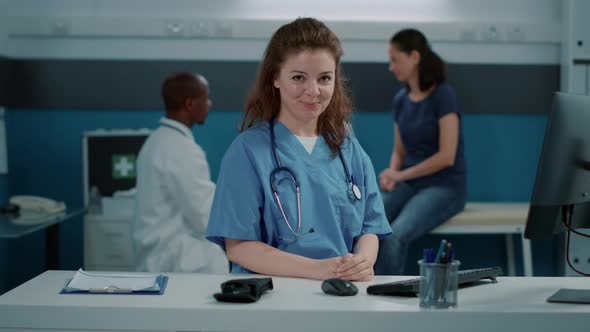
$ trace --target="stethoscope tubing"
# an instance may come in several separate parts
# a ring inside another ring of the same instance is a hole
[[[270,131],[271,151],[274,159],[278,168],[282,167],[278,153],[278,150],[276,146],[276,140],[275,136],[274,125],[275,119],[269,120]],[[344,159],[341,148],[338,149],[338,154],[344,169],[346,180],[351,186],[355,185],[353,176],[352,177]],[[297,184],[300,183],[292,170],[286,167],[283,168],[288,172],[292,173],[293,177]]]
[[[160,123],[160,126],[170,128],[168,129],[172,129],[178,132],[184,136],[186,137],[188,135],[180,129],[172,125],[165,123]]]
[[[274,129],[274,123],[275,119],[271,119],[269,123],[271,147],[271,153],[276,164],[276,167],[271,172],[269,178],[273,195],[280,210],[283,218],[289,229],[296,237],[306,234],[307,233],[300,233],[301,225],[301,211],[300,194],[301,196],[299,181],[294,171],[288,167],[282,166],[279,158]],[[292,227],[288,220],[278,193],[278,190],[275,179],[276,175],[281,172],[287,173],[295,184],[297,199],[298,222],[296,230]],[[352,199],[361,200],[361,191],[355,183],[345,162],[341,149],[339,147],[338,151],[339,157],[343,166],[348,186],[349,195]]]

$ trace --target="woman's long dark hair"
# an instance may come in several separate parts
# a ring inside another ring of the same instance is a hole
[[[447,65],[431,48],[425,36],[419,31],[415,29],[405,29],[396,33],[390,40],[390,44],[400,51],[408,54],[416,50],[420,55],[420,62],[418,66],[418,80],[420,91],[426,91],[434,85],[439,84],[446,81],[447,77]]]

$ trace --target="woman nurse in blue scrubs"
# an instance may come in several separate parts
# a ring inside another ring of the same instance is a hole
[[[446,63],[433,51],[424,35],[415,29],[405,29],[397,33],[391,38],[389,46],[390,70],[405,86],[393,98],[394,132],[394,146],[389,167],[380,173],[380,185],[383,190],[391,193],[384,195],[386,213],[392,227],[392,234],[381,241],[378,260],[375,269],[377,274],[390,275],[398,275],[403,274],[409,246],[412,241],[428,232],[462,210],[466,201],[466,167],[463,152],[463,143],[459,102],[453,89],[446,81]]]
[[[368,281],[374,277],[373,267],[378,253],[378,240],[390,232],[376,178],[370,159],[350,132],[348,121],[352,111],[351,101],[346,89],[339,62],[343,53],[339,39],[325,24],[313,18],[300,18],[281,27],[273,34],[264,54],[255,84],[248,98],[240,134],[230,146],[222,161],[206,237],[223,248],[232,264],[232,273],[256,273],[268,275],[307,278],[322,280],[335,277],[349,280]]]

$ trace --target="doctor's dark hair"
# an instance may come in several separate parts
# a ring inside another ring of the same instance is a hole
[[[446,81],[447,75],[447,65],[431,48],[425,36],[419,31],[415,29],[405,29],[396,33],[390,40],[390,44],[400,51],[409,54],[413,51],[417,51],[420,55],[420,61],[418,65],[418,80],[420,90],[423,91],[427,90],[434,85]]]
[[[188,72],[178,72],[172,74],[166,78],[161,88],[161,92],[165,107],[167,112],[174,112],[180,110],[184,105],[185,101],[189,98],[193,98],[201,96],[206,92],[208,88],[201,75]]]
[[[283,26],[274,33],[269,42],[258,70],[257,78],[247,98],[245,110],[240,130],[243,131],[259,123],[268,121],[276,117],[280,110],[280,91],[272,85],[288,56],[308,50],[325,50],[331,54],[336,64],[333,96],[325,111],[321,114],[318,120],[318,131],[328,143],[331,151],[335,154],[344,141],[346,133],[346,125],[352,113],[352,104],[340,63],[343,52],[341,44],[337,36],[322,22],[313,18],[299,18]]]

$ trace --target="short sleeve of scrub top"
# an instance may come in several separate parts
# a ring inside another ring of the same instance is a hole
[[[208,225],[207,238],[220,246],[225,250],[225,238],[245,240],[261,241],[260,210],[263,200],[260,179],[249,159],[243,139],[238,138],[231,144],[222,161]]]
[[[366,197],[362,198],[366,200],[366,203],[364,213],[364,220],[361,235],[368,234],[376,234],[379,239],[391,233],[390,225],[384,214],[384,209],[383,200],[378,186],[375,172],[371,160],[364,150],[361,151],[363,166],[365,193]],[[355,144],[360,145],[357,141]]]

